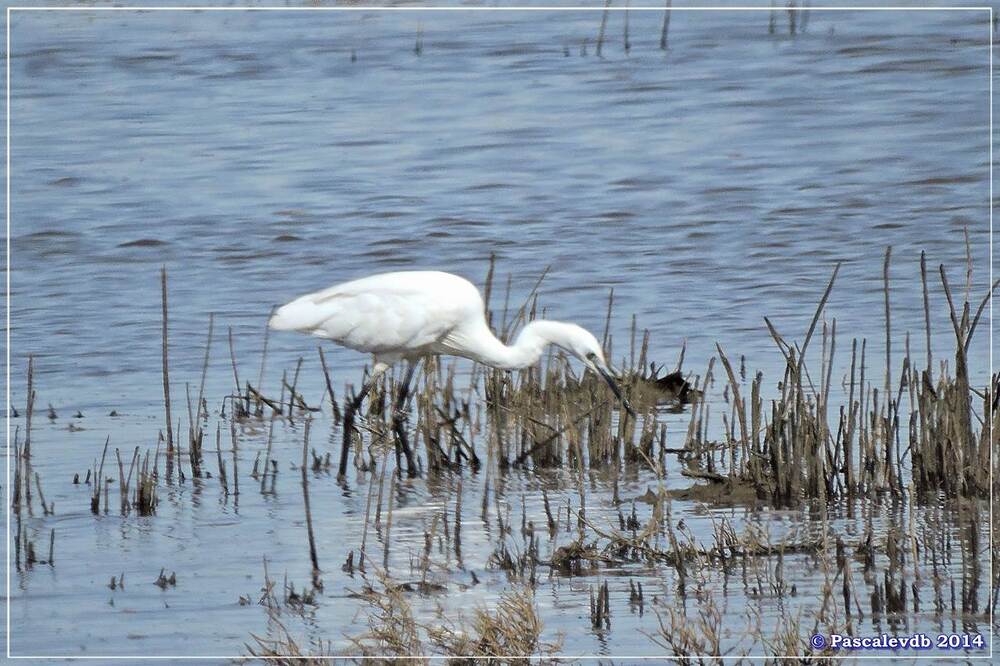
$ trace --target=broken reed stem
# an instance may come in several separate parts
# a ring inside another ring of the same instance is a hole
[[[162,379],[164,395],[166,427],[167,449],[172,451],[173,445],[173,428],[172,423],[169,378],[168,349],[168,310],[167,277],[165,266],[161,266],[161,273],[162,328]]]
[[[238,373],[233,337],[232,326],[228,327],[228,342],[232,369],[234,378],[235,392],[235,396],[241,398],[240,408],[246,411],[246,407],[242,403],[242,391]],[[235,397],[233,403],[233,418],[237,418],[236,409]]]
[[[266,489],[266,482],[271,465],[270,462],[273,440],[274,419],[272,418],[270,422],[267,439],[265,456],[263,464],[264,468],[263,473],[261,476],[261,485],[260,489],[261,493],[265,493]]]
[[[890,315],[889,272],[892,248],[891,246],[887,246],[884,258],[883,271],[885,322],[886,369],[885,372],[885,395],[888,400],[891,396],[891,320]]]
[[[54,513],[54,504],[50,506],[46,504],[40,480],[39,474],[35,471],[34,475],[41,505],[45,516]]]
[[[341,417],[329,372],[325,361],[325,357],[321,346],[318,346],[318,350],[324,375],[327,391],[330,401],[335,424],[340,423]]]
[[[509,342],[508,319],[510,302],[510,298],[512,286],[512,275],[508,274],[506,283],[500,329],[502,333],[501,336],[501,340],[506,343]]]
[[[236,429],[235,418],[230,418],[230,430],[232,449],[233,494],[235,496],[239,496],[238,469],[238,443]]]
[[[303,357],[299,357],[296,366],[292,382],[288,387],[290,393],[289,398],[288,407],[289,409],[288,414],[290,418],[293,416],[297,394],[296,391],[297,383],[303,361]]]
[[[34,369],[33,356],[29,354],[27,384],[25,440],[22,451],[22,457],[16,461],[19,468],[23,465],[23,473],[21,477],[26,505],[30,513],[31,507],[31,491],[30,487],[31,467],[31,436],[33,409],[35,398],[35,393],[33,385],[33,375]]]
[[[541,285],[551,268],[549,264],[543,271],[537,280],[535,284],[513,318],[507,324],[507,313],[511,284],[511,276],[508,276],[508,282],[504,313],[504,320],[505,324],[502,328],[503,332],[501,339],[505,342],[509,342],[509,337],[517,326],[523,321],[528,309],[529,305],[536,296]]]
[[[398,468],[394,468],[390,477],[389,483],[388,512],[387,513],[383,560],[383,567],[387,573],[389,570],[389,562],[393,513],[394,506],[395,484],[395,478],[399,471]],[[383,464],[383,474],[387,465]]]
[[[29,355],[28,361],[27,380],[26,414],[25,433],[25,438],[23,448],[23,456],[26,460],[30,460],[31,454],[31,435],[33,408],[35,396],[35,392],[33,386],[33,374],[34,368],[33,355]]]
[[[606,27],[611,0],[606,0],[605,3],[600,26],[598,38],[597,37],[596,53],[598,57],[602,57],[602,48],[605,36]]]
[[[374,490],[374,480],[377,475],[377,462],[376,460],[375,467],[369,480],[366,503],[364,524],[360,549],[360,568],[364,570],[366,558],[366,546],[370,515],[371,508]]]
[[[100,465],[95,471],[93,493],[91,501],[91,509],[94,514],[99,514],[100,508],[100,493],[103,482],[103,467],[106,454],[110,439],[108,435],[102,453]]]
[[[490,308],[490,304],[493,288],[493,283],[495,272],[496,256],[495,252],[491,252],[489,262],[489,266],[485,280],[483,297],[484,307],[484,314],[487,320],[487,324],[492,328],[492,312]]]
[[[189,454],[194,446],[194,441],[195,437],[194,430],[197,426],[197,421],[192,410],[191,396],[190,391],[190,383],[185,381],[185,393],[187,413],[189,422],[189,450]],[[178,427],[180,427],[180,420],[178,423]],[[180,445],[178,441],[178,449]]]
[[[968,331],[965,337],[965,353],[968,354],[969,347],[974,333],[982,315],[993,294],[1000,285],[1000,278],[998,278],[990,287],[978,306],[976,313],[969,326]]]
[[[127,487],[125,481],[124,467],[120,455],[120,450],[116,447],[115,452],[119,474],[120,506],[121,515],[126,515],[128,512],[128,504]]]
[[[210,313],[207,338],[199,387],[198,399],[196,407],[196,419],[200,425],[194,426],[198,432],[202,431],[200,426],[202,411],[202,405],[204,397],[204,390],[209,362],[211,344],[213,336],[214,324],[214,313]],[[208,417],[207,410],[204,415]]]
[[[21,463],[22,459],[22,449],[19,440],[19,427],[16,427],[13,442],[16,463],[14,473],[14,477],[12,483],[12,496],[11,506],[20,519],[22,499],[22,467]]]
[[[946,297],[949,306],[950,316],[956,338],[960,343],[964,350],[964,343],[963,328],[957,319],[956,312],[945,270],[944,265],[940,263],[939,271]]]
[[[925,324],[926,348],[927,363],[926,370],[929,379],[933,369],[932,360],[931,329],[930,316],[929,296],[927,280],[926,261],[926,253],[921,251],[920,267],[923,297]]]
[[[733,392],[733,400],[737,410],[741,433],[741,441],[744,447],[744,452],[749,440],[749,433],[747,427],[745,409],[736,378],[729,361],[719,343],[716,343],[717,350],[724,367],[727,373]]]
[[[606,356],[606,357],[610,357],[609,341],[610,329],[610,323],[612,314],[614,297],[614,288],[612,287],[609,292],[608,303],[606,315],[605,325],[602,338],[602,349]]]
[[[796,368],[796,378],[801,389],[801,372],[805,359],[806,351],[819,319],[831,292],[840,268],[843,263],[838,261],[824,293],[818,305],[799,354],[798,364]]]
[[[217,423],[217,428],[215,441],[216,445],[217,455],[218,472],[221,485],[226,496],[229,496],[229,491],[227,478],[225,464],[222,458],[221,445],[221,423]]]
[[[662,50],[667,50],[669,25],[672,12],[671,10],[672,0],[666,0],[665,5],[664,17],[660,35],[659,48]]]
[[[629,0],[625,0],[624,22],[623,33],[623,48],[626,54],[628,54],[631,48],[631,44],[629,38]]]
[[[269,335],[270,328],[269,323],[277,307],[276,305],[272,305],[264,327],[264,336],[261,363],[258,376],[258,382],[257,386],[263,388],[263,379],[265,368],[267,353],[268,349]]]
[[[314,536],[308,486],[308,463],[307,459],[309,436],[312,417],[307,415],[304,427],[301,467],[303,493],[305,513],[309,544],[310,557],[312,564],[314,578],[319,574],[319,567]]]

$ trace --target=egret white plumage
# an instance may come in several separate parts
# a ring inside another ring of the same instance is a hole
[[[528,367],[536,363],[547,345],[554,344],[582,361],[586,367],[603,377],[626,410],[634,414],[605,359],[601,346],[592,334],[576,324],[556,321],[538,320],[528,323],[512,345],[505,344],[492,333],[486,320],[484,302],[476,286],[464,278],[446,272],[428,271],[405,271],[379,274],[335,285],[323,290],[301,296],[276,310],[269,321],[271,329],[305,332],[355,350],[373,354],[375,362],[369,380],[345,410],[344,445],[341,453],[340,476],[346,472],[346,456],[353,427],[353,414],[377,378],[396,362],[407,359],[409,365],[397,399],[397,416],[405,403],[409,383],[419,360],[429,354],[444,354],[464,357],[495,368],[514,369]],[[416,468],[397,417],[393,423],[402,442],[411,474]]]

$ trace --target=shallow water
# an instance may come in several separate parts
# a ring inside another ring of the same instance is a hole
[[[765,374],[765,387],[779,381],[782,360],[762,323],[766,314],[784,334],[800,340],[836,261],[845,261],[826,313],[837,320],[840,350],[864,336],[876,357],[883,348],[882,255],[892,245],[893,346],[924,358],[919,252],[928,252],[936,359],[950,358],[950,324],[935,267],[944,262],[956,293],[963,288],[967,227],[974,263],[973,302],[985,291],[989,261],[988,25],[983,12],[810,12],[805,32],[789,38],[785,12],[769,37],[766,12],[675,13],[667,53],[657,49],[661,12],[629,13],[631,51],[622,50],[622,14],[611,14],[602,60],[594,55],[600,13],[177,12],[173,13],[14,12],[11,33],[11,397],[23,415],[27,355],[35,355],[37,403],[33,460],[56,515],[27,521],[40,536],[56,529],[55,564],[12,573],[12,653],[239,655],[250,632],[263,632],[266,620],[258,605],[240,606],[239,595],[259,596],[265,556],[272,575],[306,583],[309,569],[299,485],[300,425],[276,425],[274,457],[281,466],[273,495],[242,476],[239,502],[223,499],[216,479],[163,486],[156,517],[91,516],[87,486],[69,483],[99,456],[106,436],[123,453],[154,446],[161,422],[159,266],[169,270],[174,411],[185,419],[184,383],[197,387],[209,312],[217,326],[206,392],[214,411],[233,384],[224,335],[231,326],[240,374],[256,382],[268,308],[302,292],[372,272],[414,267],[447,269],[482,283],[491,252],[499,263],[494,308],[510,273],[515,308],[550,264],[539,298],[550,317],[576,321],[601,334],[609,288],[613,286],[615,359],[629,355],[630,316],[652,332],[650,358],[672,366],[685,339],[687,370],[702,372],[717,343]],[[566,654],[658,654],[654,644],[635,630],[655,631],[655,615],[628,609],[628,579],[673,598],[673,571],[639,569],[577,578],[541,577],[536,599],[549,636],[562,632]],[[322,472],[311,483],[326,588],[310,624],[313,635],[336,641],[365,630],[359,602],[344,596],[362,583],[338,571],[347,553],[359,544],[368,480],[352,478],[347,491]],[[464,610],[498,597],[507,579],[484,566],[498,539],[494,522],[479,519],[483,476],[463,477],[462,564],[482,581],[472,586],[447,548],[433,557],[453,570],[447,595],[414,602]],[[457,502],[457,478],[402,482],[392,532],[391,569],[405,580],[434,514]],[[262,386],[271,394],[304,356],[298,387],[315,404],[325,391],[314,341],[277,333],[270,340]],[[766,521],[775,532],[818,529],[807,513],[709,509],[677,500],[672,511],[709,539],[713,520]],[[523,496],[530,518],[541,525],[540,484],[576,502],[575,480],[509,476],[502,494],[518,526]],[[611,585],[612,630],[591,632],[587,607],[590,587],[607,578]],[[365,358],[327,347],[336,388],[359,381]],[[595,521],[618,519],[607,480],[589,480],[588,509]],[[812,600],[821,580],[804,555],[785,562],[797,577],[799,597],[774,604]],[[969,350],[975,386],[987,382],[990,349],[985,324]],[[266,438],[265,425],[241,438],[240,468],[245,475]],[[317,450],[334,450],[340,432],[321,416],[311,432]],[[618,487],[623,498],[641,495],[653,480],[638,472]],[[746,601],[735,592],[725,613],[741,631]],[[177,572],[177,587],[163,590],[151,584],[162,567]],[[928,631],[952,619],[928,613],[913,620]],[[667,435],[679,446],[687,420],[674,416]],[[880,529],[896,520],[885,507],[873,507]],[[124,570],[127,588],[111,592],[106,582]]]

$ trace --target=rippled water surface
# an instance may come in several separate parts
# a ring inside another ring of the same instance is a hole
[[[224,334],[231,328],[238,371],[273,394],[303,356],[298,388],[315,403],[325,389],[313,340],[289,334],[271,335],[266,367],[259,365],[269,307],[300,293],[373,272],[417,267],[450,270],[482,284],[491,252],[515,308],[550,265],[539,295],[547,315],[603,331],[609,289],[613,287],[615,359],[628,354],[631,316],[651,332],[650,358],[672,366],[685,339],[687,369],[701,373],[718,342],[775,386],[784,363],[762,322],[766,314],[784,334],[801,339],[836,261],[845,262],[827,308],[847,349],[853,336],[883,350],[882,253],[892,245],[893,347],[924,355],[919,255],[926,250],[932,273],[943,262],[956,291],[964,290],[967,228],[976,303],[986,289],[989,261],[989,26],[984,12],[813,12],[792,38],[783,12],[769,36],[767,12],[674,13],[668,51],[658,49],[662,12],[630,12],[628,54],[623,47],[623,14],[609,16],[601,59],[595,53],[601,14],[577,12],[14,12],[11,30],[11,296],[12,428],[22,427],[27,355],[35,358],[34,465],[56,514],[26,520],[41,544],[54,527],[56,565],[11,572],[11,635],[14,654],[235,655],[267,619],[257,604],[239,605],[239,596],[259,597],[265,557],[272,575],[307,583],[309,569],[298,470],[302,424],[276,423],[273,453],[280,467],[273,494],[247,477],[238,500],[223,497],[216,479],[163,486],[156,516],[90,515],[88,486],[70,483],[99,457],[106,437],[124,453],[153,446],[162,424],[159,268],[169,271],[171,365],[176,416],[199,379],[209,314],[214,312],[216,331],[206,390],[214,421],[233,380]],[[391,570],[407,580],[434,515],[463,506],[462,552],[434,551],[452,573],[446,595],[413,600],[419,608],[470,608],[496,599],[508,581],[485,565],[497,542],[496,525],[480,519],[484,477],[466,476],[399,483],[392,534]],[[643,568],[581,577],[543,576],[535,597],[549,637],[562,633],[567,654],[655,655],[655,614],[628,608],[629,579],[670,600],[674,571]],[[346,648],[345,636],[365,630],[361,603],[347,595],[362,584],[339,567],[359,542],[369,478],[360,475],[342,487],[322,472],[311,480],[325,590],[303,631]],[[775,536],[819,530],[807,513],[708,509],[695,501],[675,501],[673,513],[710,538],[713,521],[763,522]],[[539,525],[542,487],[563,503],[578,492],[569,476],[508,475],[496,491],[519,524],[522,506]],[[587,604],[591,584],[611,579],[612,630],[591,630]],[[328,346],[326,352],[336,386],[360,382],[365,357]],[[618,521],[610,483],[598,475],[587,481],[592,521]],[[953,351],[943,291],[931,280],[936,356],[946,359]],[[245,475],[266,438],[267,423],[243,425],[240,464]],[[969,349],[974,385],[985,385],[990,349],[985,325]],[[806,556],[791,561],[800,596],[813,598],[822,578]],[[340,430],[321,415],[311,429],[317,451],[335,450]],[[744,599],[737,592],[721,601],[736,633],[745,626]],[[616,490],[626,500],[644,494],[652,479],[635,471]],[[669,419],[668,437],[680,446],[688,416]],[[872,507],[878,527],[900,520],[896,508]],[[152,585],[162,566],[178,575],[176,588]],[[833,513],[842,531],[855,534],[862,518]],[[107,580],[123,571],[127,588],[110,591]],[[919,625],[933,631],[945,621],[928,615]],[[672,472],[672,487],[691,482]]]

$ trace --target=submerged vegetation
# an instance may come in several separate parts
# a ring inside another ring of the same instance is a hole
[[[975,387],[967,356],[990,297],[973,298],[971,258],[962,295],[954,293],[945,266],[931,272],[920,256],[927,358],[893,347],[889,250],[883,263],[885,352],[866,339],[845,338],[824,310],[841,266],[836,266],[800,341],[766,317],[763,322],[786,364],[774,386],[721,344],[701,373],[684,370],[684,350],[670,373],[649,356],[651,333],[632,325],[627,354],[615,349],[610,333],[614,297],[609,298],[603,341],[608,359],[619,360],[624,391],[640,413],[634,418],[619,410],[608,386],[590,374],[579,374],[554,348],[537,366],[513,373],[476,366],[465,374],[455,359],[427,358],[409,397],[395,395],[400,377],[388,376],[376,386],[354,424],[342,421],[351,387],[338,394],[321,348],[318,361],[325,375],[325,395],[308,397],[298,390],[303,359],[272,388],[263,384],[267,339],[255,385],[249,382],[228,336],[234,390],[217,404],[213,461],[203,442],[213,419],[204,390],[215,322],[210,318],[200,385],[195,402],[187,385],[186,431],[171,413],[166,272],[162,277],[165,435],[150,449],[108,455],[110,438],[81,483],[91,486],[87,509],[96,515],[112,512],[109,487],[118,483],[118,512],[155,518],[161,486],[216,476],[223,501],[247,491],[248,477],[262,494],[274,494],[284,453],[300,468],[305,530],[302,541],[312,564],[309,587],[297,591],[286,579],[279,594],[266,568],[259,604],[267,610],[269,634],[248,639],[246,654],[286,663],[321,663],[328,656],[505,656],[512,660],[559,653],[560,638],[546,633],[536,590],[543,581],[585,579],[591,608],[580,608],[580,628],[600,635],[614,630],[619,612],[648,617],[641,640],[678,658],[721,654],[832,655],[808,643],[810,633],[869,633],[880,626],[893,631],[929,608],[937,619],[975,632],[997,602],[997,579],[990,599],[980,598],[986,548],[980,533],[991,491],[991,448],[996,446],[998,375]],[[57,566],[51,529],[47,559],[39,557],[39,534],[21,525],[36,508],[52,515],[32,466],[33,360],[29,360],[23,432],[16,430],[13,494],[16,567]],[[331,475],[336,454],[365,490],[356,541],[341,552],[318,552],[309,484],[329,479],[348,487],[350,474]],[[409,572],[394,566],[391,554],[397,493],[407,475],[448,487],[442,506],[425,527],[423,553],[410,553]],[[301,641],[287,621],[310,614],[342,573],[365,621],[341,635]],[[510,306],[510,280],[500,296],[492,258],[484,281],[488,320],[504,341],[541,312],[538,294],[544,274],[519,308]],[[465,613],[413,608],[479,584],[476,568],[505,580],[503,593]],[[712,517],[713,533],[697,537],[673,511],[675,501],[746,507],[750,521]],[[934,316],[928,295],[936,278],[946,299],[952,355],[936,360],[931,353]],[[308,434],[325,412],[348,433],[343,451],[316,451]],[[809,606],[781,603],[800,594],[785,568],[790,558],[805,564],[821,596]],[[491,534],[487,558],[470,566],[464,526],[472,510]],[[764,508],[805,511],[812,520],[778,534],[751,517]],[[243,428],[255,422],[268,434],[250,469],[239,469]],[[304,422],[301,445],[286,453],[274,437],[275,421]],[[539,479],[540,502],[504,495],[512,474]],[[631,572],[673,570],[673,586],[644,586]],[[740,611],[724,610],[720,588],[738,587],[748,604]],[[666,415],[688,414],[686,431],[667,435]],[[862,525],[860,533],[834,523],[835,506]],[[618,485],[645,480],[646,494],[623,498]],[[592,493],[595,474],[609,483],[612,497]],[[463,507],[463,490],[475,486],[480,505]],[[156,585],[174,585],[161,568]],[[879,514],[887,517],[888,530],[876,526]],[[402,436],[414,454],[403,458]],[[611,573],[628,581],[610,587]],[[552,493],[546,478],[562,480]]]

